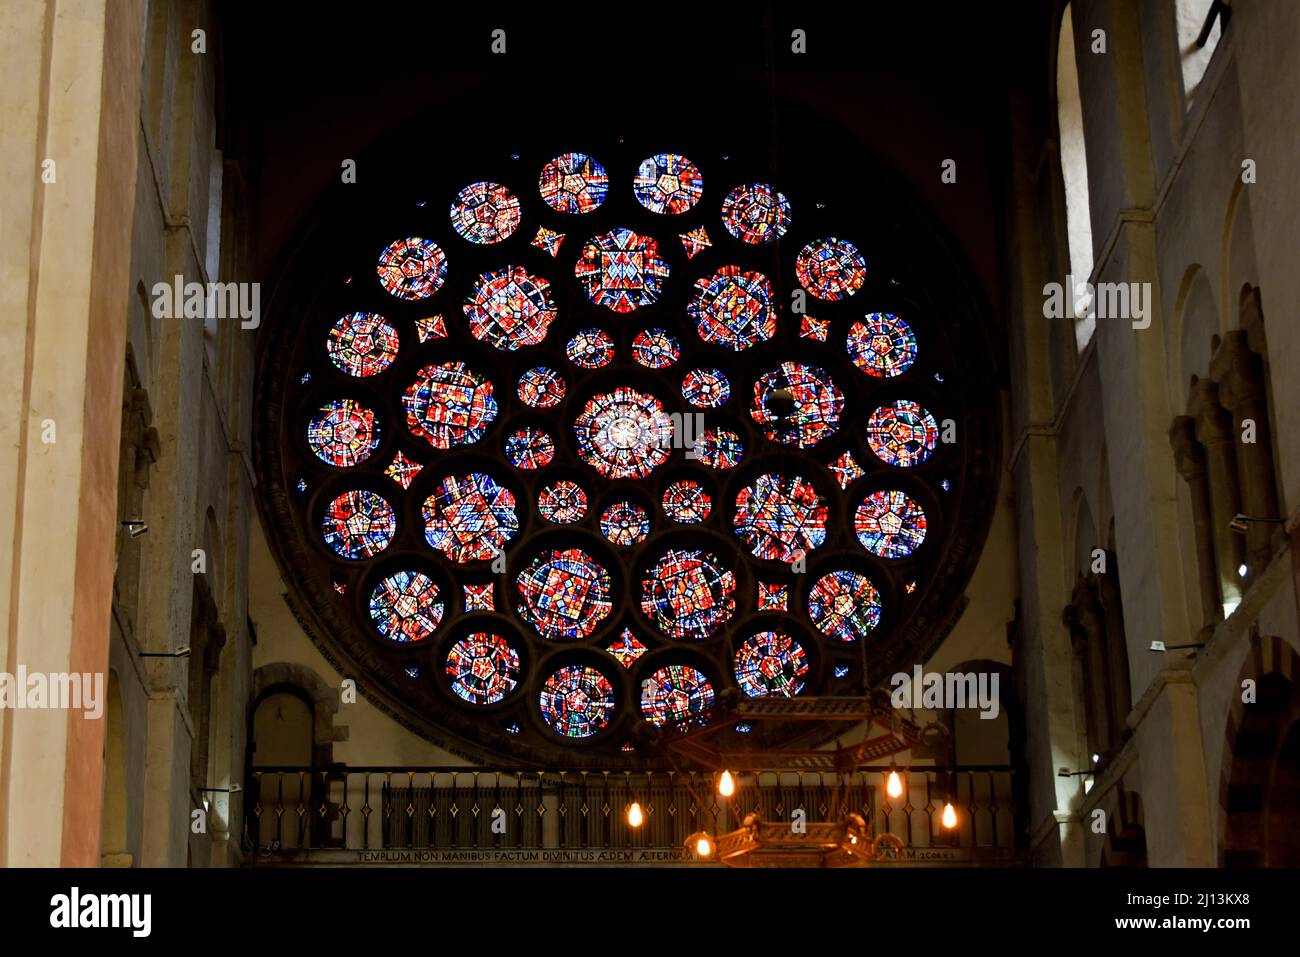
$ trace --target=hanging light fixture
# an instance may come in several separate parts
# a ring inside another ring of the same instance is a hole
[[[957,816],[954,806],[950,800],[945,803],[943,808],[941,820],[944,828],[950,830],[954,829],[957,825]]]
[[[902,779],[895,769],[891,769],[887,778],[886,785],[886,793],[892,799],[898,799],[902,794],[904,789]]]
[[[634,801],[627,807],[626,817],[628,825],[633,828],[639,828],[644,822],[644,815],[639,803]]]
[[[685,840],[684,845],[690,851],[699,859],[707,859],[713,856],[715,847],[712,839],[707,832],[700,831],[692,834]]]
[[[719,777],[718,786],[718,791],[721,796],[726,797],[730,797],[735,794],[736,787],[734,778],[729,770],[724,770]]]

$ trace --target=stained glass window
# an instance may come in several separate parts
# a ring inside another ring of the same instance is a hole
[[[597,328],[589,328],[578,332],[566,345],[566,357],[577,366],[589,369],[599,368],[607,364],[614,358],[614,343],[608,334]]]
[[[537,232],[530,244],[535,247],[543,250],[553,257],[557,256],[566,234],[554,231],[544,227],[539,227]]]
[[[547,678],[540,693],[540,711],[547,725],[560,735],[573,738],[591,737],[606,727],[613,718],[616,706],[613,686],[607,677],[593,667],[573,664],[563,666]]]
[[[431,547],[444,553],[449,560],[459,563],[492,559],[517,532],[519,525],[514,494],[485,473],[473,472],[463,476],[450,475],[442,479],[422,504],[426,540]]]
[[[711,276],[698,279],[695,284],[697,293],[687,306],[687,311],[696,321],[697,334],[707,343],[722,345],[735,351],[741,351],[771,338],[776,332],[775,311],[772,306],[772,287],[767,278],[758,271],[742,271],[738,266],[723,266]]]
[[[655,328],[640,332],[633,340],[632,351],[634,360],[641,365],[653,369],[665,368],[676,362],[680,356],[680,347],[675,339],[665,329]]]
[[[573,271],[594,304],[605,306],[617,313],[625,313],[654,303],[661,293],[669,272],[668,265],[659,254],[657,240],[626,228],[616,228],[608,232],[594,237],[586,243]]]
[[[402,399],[408,427],[413,434],[427,440],[434,448],[444,450],[460,444],[470,444],[480,440],[498,412],[492,382],[462,361],[450,361],[437,365],[427,365],[420,370],[414,383],[406,389]]]
[[[870,375],[883,378],[901,375],[908,370],[916,359],[918,348],[916,337],[909,324],[896,315],[876,312],[868,314],[863,322],[856,323],[850,328],[847,338],[848,355],[858,368]]]
[[[725,227],[732,236],[750,244],[758,244],[774,241],[784,235],[791,222],[791,204],[787,198],[767,184],[757,183],[735,187],[725,198],[722,208],[722,219]]]
[[[874,454],[888,464],[902,468],[912,467],[928,459],[936,447],[938,436],[938,427],[933,415],[912,400],[899,400],[875,410],[867,421],[867,441]]]
[[[673,423],[657,398],[628,387],[618,387],[614,391],[595,395],[586,405],[574,424],[578,453],[584,461],[608,478],[644,478],[669,458],[674,432]]]
[[[325,542],[336,553],[346,559],[358,560],[372,557],[387,547],[396,533],[396,520],[393,508],[382,496],[367,490],[354,490],[342,494],[331,501],[327,507],[322,521],[322,529]]]
[[[612,580],[609,572],[582,549],[573,548],[565,550],[550,549],[536,556],[519,575],[517,581],[518,609],[522,617],[544,638],[553,640],[583,638],[591,634],[612,609]]]
[[[593,158],[582,153],[573,152],[560,155],[545,165],[538,183],[542,199],[553,209],[561,213],[582,214],[592,212],[604,202],[609,188],[609,178],[603,166]]]
[[[737,494],[734,519],[735,530],[754,556],[763,560],[789,564],[823,543],[826,539],[827,504],[820,499],[814,486],[801,476],[786,476],[768,473],[761,475]]]
[[[870,493],[858,507],[854,520],[856,537],[868,551],[883,558],[902,558],[911,554],[923,543],[927,529],[927,518],[923,509],[909,495],[897,490],[881,490]]]
[[[399,571],[384,578],[372,591],[369,602],[369,614],[380,634],[396,642],[415,642],[425,639],[435,631],[443,617],[444,605],[439,598],[439,588],[429,577],[419,572]]]
[[[464,600],[464,608],[467,613],[478,611],[495,611],[495,602],[494,585],[490,582],[484,583],[466,583],[463,590]]]
[[[385,474],[399,484],[403,489],[407,489],[424,466],[411,460],[399,450],[395,455],[391,463],[385,470]]]
[[[713,469],[725,470],[737,467],[740,463],[744,452],[743,441],[737,433],[729,429],[714,427],[710,427],[701,431],[693,446],[688,452],[687,457],[693,457],[702,464]]]
[[[710,248],[712,244],[705,227],[701,226],[679,235],[688,259],[692,259],[705,249]]]
[[[537,503],[539,513],[547,520],[559,524],[571,524],[581,519],[586,514],[587,502],[586,495],[582,488],[572,481],[561,480],[546,487],[539,493]]]
[[[557,313],[549,283],[544,279],[530,275],[522,266],[509,266],[480,275],[472,288],[464,308],[473,336],[502,350],[511,351],[541,343]]]
[[[731,618],[735,610],[736,577],[715,554],[701,549],[669,549],[648,571],[642,580],[641,610],[663,633],[672,638],[698,640],[706,638]]]
[[[846,450],[843,454],[830,464],[829,468],[835,475],[838,483],[842,489],[847,489],[848,485],[865,474],[864,470],[860,467],[850,452]]]
[[[331,400],[322,406],[309,423],[307,437],[313,452],[322,462],[337,467],[352,467],[365,461],[377,447],[380,439],[380,430],[374,411],[351,399]]]
[[[682,395],[690,404],[701,408],[716,407],[725,403],[730,398],[730,387],[727,377],[721,370],[708,368],[689,371],[683,380]]]
[[[660,153],[646,159],[640,165],[633,182],[634,192],[638,201],[651,212],[663,214],[681,214],[693,207],[700,199],[703,189],[702,176],[698,168],[687,157],[671,153]]]
[[[381,285],[391,295],[401,300],[413,301],[430,297],[440,288],[447,274],[447,258],[441,248],[432,240],[414,237],[396,241],[384,249],[379,259],[377,270]]]
[[[613,544],[625,547],[640,543],[649,535],[650,523],[646,510],[635,503],[625,501],[614,503],[605,509],[600,518],[600,528],[603,535]]]
[[[882,609],[880,595],[873,582],[865,575],[858,572],[845,570],[831,573],[820,578],[809,592],[809,614],[815,626],[828,637],[836,641],[851,643],[863,638],[879,625]]]
[[[837,432],[844,407],[844,394],[824,369],[787,360],[777,369],[764,374],[755,384],[751,415],[763,428],[764,433],[769,440],[808,448]]]
[[[680,727],[705,723],[713,706],[714,692],[712,685],[702,672],[689,666],[678,664],[671,664],[657,670],[641,684],[641,710],[648,721],[657,726],[670,725]]]
[[[848,241],[831,237],[812,241],[802,249],[796,258],[795,267],[800,284],[812,295],[825,301],[837,301],[853,295],[861,288],[866,279],[866,261],[855,245]]]
[[[453,692],[471,704],[482,705],[493,704],[504,699],[518,684],[521,669],[519,654],[502,635],[488,632],[474,632],[456,642],[449,651],[446,661],[446,673],[451,682]]]
[[[539,469],[551,463],[555,454],[555,444],[551,435],[541,428],[529,426],[517,430],[507,438],[505,446],[506,458],[517,468],[528,470]]]
[[[385,370],[395,360],[399,347],[399,339],[396,329],[377,313],[357,312],[341,317],[331,328],[327,341],[327,352],[332,363],[346,374],[357,377],[373,376]]]
[[[639,640],[635,636],[630,629],[625,628],[619,638],[605,649],[612,655],[626,668],[630,668],[636,660],[649,649]]]
[[[826,342],[830,326],[829,320],[820,320],[806,314],[801,318],[800,327],[800,337],[822,342]]]
[[[757,587],[757,607],[758,611],[771,610],[788,611],[788,602],[789,586],[781,583],[768,583],[758,582]]]
[[[711,510],[711,500],[706,490],[699,483],[692,480],[680,480],[669,485],[663,495],[662,503],[665,514],[673,521],[685,524],[703,522]]]
[[[491,244],[501,242],[510,236],[519,225],[521,216],[520,200],[504,186],[489,182],[479,182],[467,186],[460,190],[450,209],[451,225],[462,238],[477,244]]]
[[[525,404],[541,409],[554,407],[562,401],[566,392],[565,379],[555,370],[545,366],[539,366],[528,370],[521,376],[518,386],[518,396]]]
[[[735,657],[735,674],[742,691],[749,697],[793,697],[803,689],[809,668],[806,652],[800,644],[789,636],[776,631],[762,631],[746,639],[737,651]]]
[[[418,341],[424,343],[434,339],[447,337],[445,322],[441,314],[437,314],[426,317],[415,319]]]

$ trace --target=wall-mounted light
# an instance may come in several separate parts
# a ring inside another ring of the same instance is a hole
[[[1193,643],[1169,645],[1160,640],[1153,640],[1150,645],[1149,651],[1154,652],[1164,652],[1204,647],[1205,643]]]
[[[140,519],[123,520],[120,524],[128,530],[128,534],[133,538],[138,537],[148,531],[148,525],[144,520]]]
[[[176,658],[189,657],[192,649],[188,646],[182,646],[173,652],[163,653],[157,653],[143,652],[139,653],[139,657],[146,658]]]

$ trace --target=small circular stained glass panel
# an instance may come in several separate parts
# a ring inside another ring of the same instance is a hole
[[[667,637],[678,639],[703,640],[732,618],[736,608],[736,580],[734,574],[716,555],[701,549],[670,549],[648,570],[642,581],[641,609]]]
[[[696,439],[693,447],[690,451],[695,459],[707,467],[719,470],[725,470],[737,467],[743,458],[744,450],[743,440],[737,433],[729,429],[714,427],[703,429]]]
[[[737,534],[756,558],[789,564],[826,542],[828,506],[819,496],[814,486],[803,477],[764,473],[739,491],[736,500],[734,523]]]
[[[669,485],[663,495],[662,503],[665,514],[673,521],[684,524],[697,523],[705,520],[711,511],[711,499],[708,493],[699,483],[692,480],[680,480]]]
[[[399,571],[384,578],[372,591],[369,601],[369,614],[379,633],[395,642],[417,642],[429,637],[441,623],[445,605],[440,599],[438,586],[427,576],[419,572]]]
[[[556,318],[557,310],[548,282],[519,266],[506,267],[479,275],[463,308],[473,336],[503,351],[512,351],[541,343],[546,337],[550,323]]]
[[[571,524],[578,521],[586,514],[587,498],[582,488],[572,481],[562,480],[547,486],[539,493],[537,503],[538,511],[546,520],[559,524]]]
[[[534,470],[545,467],[554,459],[555,451],[554,439],[543,429],[531,425],[517,430],[507,438],[505,446],[506,457],[517,469]]]
[[[590,301],[618,313],[625,313],[657,302],[669,273],[669,267],[660,254],[657,241],[653,237],[625,228],[616,228],[608,232],[594,237],[585,244],[574,269],[575,274]]]
[[[674,432],[672,421],[657,398],[628,387],[619,387],[611,392],[599,394],[590,399],[573,425],[579,456],[606,478],[644,478],[669,458]]]
[[[398,240],[384,249],[380,256],[377,268],[380,283],[389,294],[401,300],[414,301],[430,297],[442,286],[447,274],[447,258],[444,252],[433,240],[415,237]]]
[[[378,313],[356,312],[342,317],[331,326],[327,342],[327,352],[332,363],[343,372],[353,377],[367,377],[379,374],[389,367],[396,357],[399,349],[399,338],[396,329]]]
[[[521,213],[519,198],[502,185],[491,182],[478,182],[462,188],[451,205],[450,217],[453,228],[462,238],[477,244],[491,244],[501,242],[510,236],[520,224]]]
[[[440,364],[424,366],[417,374],[415,382],[406,389],[402,400],[408,427],[413,434],[425,440],[436,449],[445,450],[457,445],[477,443],[497,414],[498,408],[492,384],[487,378],[460,361],[451,361]]]
[[[724,266],[710,277],[702,277],[695,282],[696,295],[687,305],[687,313],[696,320],[696,332],[705,343],[724,346],[735,351],[741,351],[772,338],[777,329],[771,284],[761,272],[743,271],[738,266]]]
[[[640,365],[653,369],[665,368],[676,362],[680,356],[680,347],[676,339],[663,329],[650,329],[639,332],[632,342],[633,359]]]
[[[542,687],[539,704],[542,716],[547,725],[557,733],[569,738],[586,738],[597,734],[609,724],[615,713],[615,696],[612,684],[606,676],[593,667],[573,664],[562,667],[548,677]]]
[[[879,625],[881,614],[881,600],[878,590],[867,576],[855,571],[837,571],[821,577],[811,589],[808,600],[809,614],[815,626],[825,635],[835,641],[851,643],[863,638]]]
[[[838,430],[845,403],[844,394],[825,369],[787,360],[775,370],[763,374],[755,384],[751,414],[769,440],[805,448],[811,447],[834,434]]]
[[[322,522],[322,530],[325,543],[342,558],[356,560],[370,558],[386,548],[396,533],[396,518],[392,506],[379,494],[366,490],[353,490],[338,496],[327,505]]]
[[[601,164],[591,157],[583,153],[572,152],[562,154],[549,162],[543,168],[539,182],[539,188],[542,199],[553,209],[561,213],[582,214],[592,212],[604,202],[609,188],[609,177]]]
[[[374,411],[350,398],[328,402],[320,408],[310,421],[307,432],[308,441],[314,453],[322,462],[337,467],[352,467],[366,461],[378,445],[380,438],[380,430]]]
[[[464,476],[450,475],[442,479],[424,501],[422,512],[425,525],[425,538],[430,547],[441,552],[450,560],[460,564],[493,559],[520,528],[514,494],[486,473],[472,472]]]
[[[599,328],[589,328],[578,332],[566,345],[566,355],[569,360],[581,368],[590,369],[600,368],[611,362],[614,356],[614,343],[610,336]]]
[[[489,632],[475,632],[457,641],[448,652],[445,669],[454,693],[471,704],[484,705],[494,704],[504,699],[518,684],[521,669],[518,651],[501,635]]]
[[[613,544],[624,547],[629,547],[645,540],[650,531],[650,521],[646,510],[633,502],[622,501],[614,503],[605,509],[600,518],[601,533]]]
[[[538,554],[519,574],[517,580],[518,606],[521,616],[544,638],[552,640],[584,638],[593,633],[612,608],[612,580],[609,572],[582,549],[571,548],[566,550],[550,549]]]
[[[784,235],[791,222],[791,206],[787,198],[767,184],[759,183],[735,187],[723,201],[722,216],[724,226],[731,235],[744,242],[755,245],[774,241]]]
[[[633,182],[634,192],[639,203],[654,213],[674,215],[686,212],[699,201],[703,190],[703,178],[697,166],[681,154],[661,153],[645,159],[640,165]]]
[[[909,324],[898,316],[888,313],[871,313],[861,322],[854,323],[849,330],[846,346],[850,358],[857,367],[869,375],[884,378],[902,375],[911,367],[917,357],[918,347],[916,336]]]
[[[554,369],[544,366],[539,366],[525,371],[518,382],[518,394],[521,401],[530,406],[541,409],[554,407],[562,401],[566,393],[566,383],[561,374]]]
[[[790,636],[774,631],[764,631],[747,638],[736,652],[734,664],[736,677],[742,691],[749,697],[793,697],[803,689],[809,669],[807,655],[803,647]]]
[[[885,463],[901,468],[910,468],[925,461],[934,453],[938,438],[938,426],[933,415],[917,403],[910,400],[900,400],[877,408],[867,421],[867,441],[873,453]]]
[[[838,301],[854,295],[864,284],[867,275],[866,260],[853,243],[832,237],[812,241],[802,249],[796,258],[795,267],[798,280],[811,295],[826,301]]]
[[[667,725],[681,727],[706,723],[714,701],[714,689],[706,676],[696,668],[679,664],[671,664],[655,671],[642,683],[641,698],[642,713],[649,722],[660,727]]]
[[[682,390],[683,396],[691,405],[701,408],[717,407],[725,403],[730,398],[730,386],[726,375],[721,370],[710,368],[693,369],[684,376]]]
[[[856,511],[854,521],[855,533],[859,541],[868,552],[887,559],[903,558],[912,554],[924,541],[927,531],[927,518],[923,509],[906,493],[896,490],[880,490],[868,494]]]

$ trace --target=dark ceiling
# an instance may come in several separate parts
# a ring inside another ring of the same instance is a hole
[[[1011,0],[1001,3],[865,3],[836,10],[797,4],[748,4],[738,12],[687,5],[546,4],[518,10],[447,4],[337,8],[232,0],[221,7],[223,148],[242,158],[252,181],[259,276],[270,280],[301,223],[339,181],[343,158],[362,159],[370,147],[408,124],[436,129],[441,147],[454,150],[468,139],[524,137],[553,120],[570,129],[577,123],[602,137],[671,128],[676,119],[733,125],[738,149],[768,143],[776,169],[781,150],[816,150],[820,144],[801,137],[800,114],[831,122],[873,152],[907,181],[964,253],[999,325],[1003,311],[1003,233],[1011,103],[1024,104],[1034,114],[1046,92],[1052,0]],[[948,157],[957,161],[957,183],[941,183],[940,166]],[[491,53],[492,30],[506,30],[506,55]],[[807,53],[791,53],[791,33],[806,30]]]

